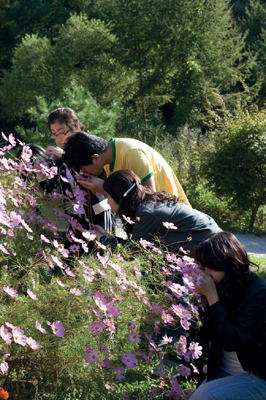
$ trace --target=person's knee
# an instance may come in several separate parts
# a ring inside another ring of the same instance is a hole
[[[216,392],[212,384],[204,383],[202,383],[193,394],[190,399],[191,400],[217,400],[217,396],[216,398],[215,393]]]

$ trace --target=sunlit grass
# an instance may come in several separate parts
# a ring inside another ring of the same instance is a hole
[[[266,257],[259,257],[252,255],[250,255],[250,260],[259,266],[259,269],[258,269],[255,267],[250,268],[256,273],[266,282]]]

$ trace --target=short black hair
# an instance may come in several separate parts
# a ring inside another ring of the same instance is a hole
[[[91,165],[93,164],[92,159],[93,154],[99,154],[103,152],[107,149],[108,145],[108,141],[95,135],[80,131],[77,131],[67,138],[64,148],[65,153],[63,157],[63,161],[67,164],[68,168],[80,169],[82,166]]]

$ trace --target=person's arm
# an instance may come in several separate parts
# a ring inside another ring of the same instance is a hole
[[[147,187],[154,191],[156,191],[156,186],[155,181],[153,176],[151,177],[143,183],[142,184]]]
[[[225,351],[235,351],[242,350],[247,343],[251,340],[266,318],[266,289],[256,294],[245,304],[233,323],[230,320],[227,312],[220,300],[219,300],[212,305],[206,308],[205,315],[210,324],[213,333],[219,340]]]

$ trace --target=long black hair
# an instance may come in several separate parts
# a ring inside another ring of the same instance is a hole
[[[127,170],[120,170],[111,174],[106,180],[103,185],[104,190],[112,197],[115,202],[119,204],[119,208],[118,215],[121,217],[124,215],[134,221],[138,207],[141,203],[156,202],[169,203],[167,202],[177,203],[183,201],[171,194],[166,192],[154,192],[149,188],[142,185],[140,179],[133,171]],[[133,226],[125,222],[122,218],[124,224],[124,228],[129,236],[132,232]]]
[[[223,304],[230,309],[239,301],[246,291],[248,280],[252,278],[253,275],[250,270],[250,265],[253,264],[249,259],[246,249],[232,233],[226,232],[218,232],[220,233],[211,234],[202,240],[195,249],[193,255],[197,262],[206,268],[217,271],[225,271],[225,276],[221,282],[217,286],[218,295]]]

